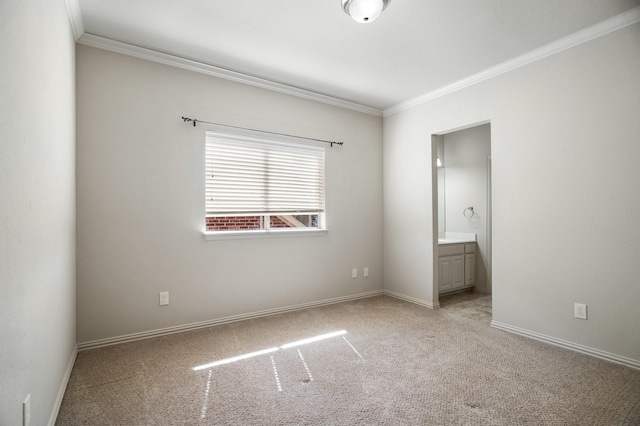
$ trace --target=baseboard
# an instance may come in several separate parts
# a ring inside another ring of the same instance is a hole
[[[624,357],[596,349],[588,347],[564,340],[531,331],[517,327],[495,321],[491,321],[491,327],[523,336],[547,343],[581,353],[629,367],[636,370],[640,370],[640,361]]]
[[[80,351],[140,340],[193,330],[240,321],[285,313],[316,307],[334,304],[371,297],[383,295],[383,290],[377,290],[368,292],[300,304],[227,317],[199,322],[153,330],[86,342],[78,343],[77,350]]]
[[[61,382],[53,408],[48,422],[48,426],[54,426],[57,418],[70,377],[77,355],[77,349],[74,347]]]
[[[447,296],[468,292],[472,292],[470,291],[482,293],[481,291],[477,291],[475,287],[466,287],[464,288],[457,289],[445,291],[439,293],[439,297]]]
[[[439,302],[435,303],[435,304],[427,301],[398,293],[388,290],[383,290],[384,294],[389,296],[395,298],[402,300],[422,306],[432,309],[438,308],[440,307]]]

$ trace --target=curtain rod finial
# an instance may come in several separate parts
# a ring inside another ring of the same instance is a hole
[[[198,120],[182,116],[183,122],[193,122],[193,126],[196,127],[196,121]]]

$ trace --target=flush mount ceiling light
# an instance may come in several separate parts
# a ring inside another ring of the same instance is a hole
[[[389,4],[390,0],[342,0],[342,7],[344,11],[354,19],[357,23],[367,23],[372,22],[379,17],[382,12]]]

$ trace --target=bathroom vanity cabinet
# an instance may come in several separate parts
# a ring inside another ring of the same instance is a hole
[[[464,243],[457,243],[439,244],[438,271],[439,269],[439,293],[445,293],[473,287],[475,284],[475,266],[476,246],[476,242],[468,242]]]

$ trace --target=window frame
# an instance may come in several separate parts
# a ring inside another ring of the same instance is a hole
[[[205,240],[247,239],[262,238],[272,238],[310,236],[319,236],[326,235],[329,231],[326,225],[326,147],[289,137],[270,137],[258,136],[236,132],[221,131],[208,128],[204,133],[205,139],[205,152],[210,138],[218,138],[228,142],[236,142],[240,144],[250,143],[265,146],[279,146],[288,147],[298,150],[304,150],[305,146],[312,150],[323,150],[322,158],[323,174],[322,178],[323,202],[323,212],[300,212],[300,214],[318,214],[318,227],[310,228],[270,228],[270,216],[278,216],[276,212],[259,212],[248,213],[244,215],[257,216],[264,218],[265,229],[239,230],[221,230],[213,231],[207,230],[207,218],[212,216],[208,216],[206,206],[203,214],[204,224],[203,236]],[[207,173],[208,169],[205,162],[205,167],[203,183],[205,184],[205,205],[206,199]],[[234,213],[224,216],[221,212],[220,217],[234,216]],[[289,212],[285,214],[293,214]]]

